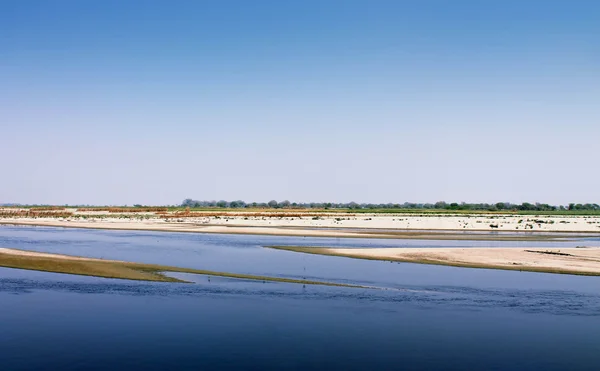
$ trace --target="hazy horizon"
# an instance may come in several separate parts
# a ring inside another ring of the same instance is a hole
[[[592,1],[431,1],[411,2],[389,1],[234,1],[208,2],[184,1],[37,1],[0,3],[0,105],[2,177],[0,203],[93,205],[178,204],[184,199],[258,201],[393,203],[415,202],[520,203],[599,203],[598,142],[600,131],[600,3]]]

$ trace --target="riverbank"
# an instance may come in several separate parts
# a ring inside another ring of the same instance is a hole
[[[478,268],[512,270],[536,272],[596,276],[600,276],[600,247],[552,248],[530,248],[526,249],[518,248],[336,248],[293,246],[268,246],[271,248],[295,252],[304,253],[362,259],[425,264],[441,265],[470,268]]]
[[[300,216],[289,213],[255,214],[244,214],[226,213],[221,215],[207,214],[176,218],[151,214],[119,216],[105,213],[99,214],[81,213],[66,217],[8,217],[0,218],[0,224],[103,229],[181,232],[266,235],[320,237],[335,237],[417,239],[535,240],[568,237],[576,233],[583,234],[600,235],[600,218],[585,216],[534,216],[530,217],[510,215],[359,215],[321,214],[317,216]],[[482,234],[482,232],[515,232],[511,235],[503,234]]]

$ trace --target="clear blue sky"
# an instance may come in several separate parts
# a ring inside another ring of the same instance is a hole
[[[599,202],[600,192],[600,1],[375,1],[299,1],[111,1],[8,0],[0,2],[0,202],[71,204],[175,204],[188,197],[196,199],[389,202],[434,202],[440,200],[474,202]]]

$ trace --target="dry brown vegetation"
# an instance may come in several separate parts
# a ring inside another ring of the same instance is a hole
[[[35,211],[51,211],[64,210],[67,208],[60,206],[45,206],[41,207],[32,207],[28,210]]]
[[[21,217],[25,218],[40,217],[69,217],[73,216],[84,215],[78,213],[93,212],[101,212],[113,214],[126,214],[133,215],[141,213],[154,213],[159,217],[164,219],[185,218],[226,218],[230,217],[259,218],[294,218],[323,217],[337,215],[337,214],[318,212],[286,211],[267,211],[259,209],[256,211],[236,212],[232,211],[190,211],[189,209],[177,211],[169,212],[167,207],[138,207],[134,208],[118,207],[100,207],[71,209],[71,208],[48,206],[50,207],[36,207],[28,209],[8,208],[0,209],[0,217],[17,218]]]
[[[168,209],[165,207],[140,207],[138,208],[110,208],[107,210],[111,213],[128,213],[147,212],[166,212]]]
[[[169,209],[166,207],[140,207],[130,208],[124,207],[120,208],[116,207],[96,207],[92,208],[78,208],[77,211],[82,212],[99,212],[122,213],[128,213],[149,212],[165,212]]]
[[[73,211],[68,211],[64,210],[60,211],[46,211],[24,210],[0,210],[0,217],[13,218],[60,218],[69,217],[73,216]]]
[[[213,217],[243,217],[266,218],[290,218],[313,217],[320,217],[334,215],[338,214],[310,213],[286,212],[197,212],[184,211],[180,212],[171,213],[163,212],[156,213],[164,218],[199,218],[206,217],[204,218]]]

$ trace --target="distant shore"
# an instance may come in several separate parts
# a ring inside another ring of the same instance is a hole
[[[174,223],[169,222],[142,220],[93,220],[75,221],[52,219],[39,219],[35,220],[17,219],[0,220],[0,225],[29,226],[92,229],[145,231],[229,234],[262,235],[300,237],[364,238],[395,239],[446,240],[514,241],[539,241],[561,239],[566,239],[576,236],[584,236],[600,234],[590,231],[542,231],[545,233],[522,231],[518,231],[499,233],[481,233],[489,231],[483,230],[471,230],[431,229],[427,230],[411,229],[380,229],[376,228],[324,227],[309,226],[303,227],[294,227],[280,225],[268,226],[237,225],[233,223],[226,225],[199,224],[187,222]]]
[[[484,234],[480,232],[513,232],[510,240],[551,238],[561,235],[567,236],[574,233],[600,235],[600,217],[592,216],[549,216],[497,214],[430,214],[360,214],[277,212],[203,212],[183,213],[179,212],[159,213],[147,212],[120,214],[114,214],[107,212],[76,211],[67,213],[57,212],[41,212],[32,216],[26,214],[8,217],[0,215],[0,224],[27,225],[58,227],[153,231],[268,235],[319,237],[454,239],[486,239],[501,240],[506,239],[507,234]]]

